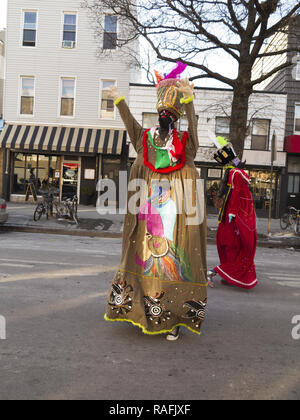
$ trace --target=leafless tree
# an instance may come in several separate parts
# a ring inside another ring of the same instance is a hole
[[[128,46],[133,41],[143,38],[148,43],[158,59],[169,62],[181,61],[199,72],[193,79],[208,78],[215,79],[228,85],[233,89],[233,98],[231,106],[230,138],[240,156],[243,150],[248,125],[247,120],[249,99],[256,85],[262,82],[281,70],[291,65],[292,61],[286,61],[253,80],[252,75],[252,70],[257,58],[280,55],[291,52],[287,44],[270,51],[266,51],[265,47],[272,37],[280,31],[285,31],[290,21],[300,11],[300,2],[296,0],[269,0],[263,1],[253,0],[84,0],[83,6],[89,8],[94,21],[103,32],[100,16],[109,13],[117,15],[122,28],[117,37],[117,45],[121,47]],[[237,67],[236,77],[232,78],[225,76],[221,65],[217,68],[213,68],[207,64],[206,58],[208,53],[226,54],[232,59],[233,65]]]

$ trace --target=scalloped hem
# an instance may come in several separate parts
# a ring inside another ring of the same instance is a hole
[[[163,330],[156,332],[151,332],[149,331],[144,327],[142,325],[135,322],[129,319],[120,319],[118,318],[114,319],[108,318],[108,317],[105,313],[104,318],[105,320],[109,322],[126,322],[131,323],[131,324],[140,328],[144,334],[149,335],[153,335],[166,334],[172,332],[174,328],[181,326],[185,327],[186,328],[192,332],[198,335],[201,335],[201,332],[195,330],[185,324],[180,323],[175,325],[172,329],[167,330]]]

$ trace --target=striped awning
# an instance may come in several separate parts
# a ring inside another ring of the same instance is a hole
[[[123,129],[114,129],[79,127],[48,126],[42,125],[28,125],[6,124],[0,136],[0,147],[15,150],[23,150],[45,152],[65,152],[103,154],[121,154],[123,145],[126,141],[126,131]]]

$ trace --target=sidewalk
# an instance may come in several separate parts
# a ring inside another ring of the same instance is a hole
[[[7,208],[9,216],[8,221],[3,227],[6,230],[14,230],[44,233],[51,233],[77,235],[95,237],[122,237],[124,215],[99,215],[95,207],[89,206],[79,206],[78,211],[79,225],[67,220],[60,221],[54,218],[47,220],[44,214],[39,222],[35,222],[33,219],[34,210],[37,205],[25,203],[8,203]],[[257,218],[258,241],[260,246],[279,247],[292,247],[300,249],[300,237],[289,231],[282,232],[279,219],[272,219],[271,224],[271,235],[268,237],[268,220],[265,218]],[[208,214],[207,218],[208,236],[208,242],[215,242],[218,225],[217,215]]]

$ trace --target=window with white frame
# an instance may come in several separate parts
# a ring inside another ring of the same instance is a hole
[[[295,133],[300,134],[300,103],[295,105],[295,116],[294,131]]]
[[[144,114],[143,112],[143,128],[145,129],[149,129],[153,127],[158,125],[158,114],[156,113],[149,113],[145,112]]]
[[[300,53],[299,51],[297,55],[296,70],[296,80],[300,81]]]
[[[262,119],[253,119],[252,123],[251,144],[251,148],[252,150],[256,150],[267,151],[269,146],[270,120]]]
[[[215,133],[217,137],[218,136],[229,137],[230,129],[230,117],[216,117]]]
[[[77,34],[77,14],[75,13],[70,13],[72,12],[66,13],[66,11],[63,15],[63,32],[62,47],[68,49],[70,49],[75,48],[76,44]]]
[[[73,116],[74,114],[75,96],[75,78],[61,78],[61,104],[60,115],[63,116]]]
[[[37,11],[24,11],[23,14],[23,41],[22,45],[28,47],[35,47],[36,45],[37,22]]]
[[[110,95],[109,88],[113,86],[116,86],[116,81],[110,80],[102,80],[101,83],[101,102],[100,117],[104,119],[114,119],[115,117],[115,112],[114,101],[112,97]]]
[[[113,15],[106,15],[104,19],[105,19],[104,24],[104,30],[103,49],[106,50],[112,50],[116,49],[117,33],[117,16]]]
[[[26,76],[21,76],[21,88],[20,109],[20,114],[23,115],[33,115],[34,111],[34,99],[35,93],[34,95],[35,87],[35,81],[34,77]]]

